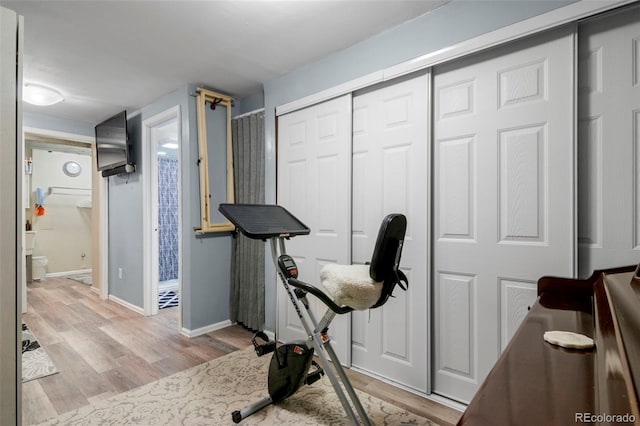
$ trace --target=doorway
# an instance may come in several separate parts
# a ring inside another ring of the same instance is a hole
[[[24,201],[26,225],[31,234],[32,246],[28,247],[35,267],[27,269],[27,276],[37,281],[50,276],[68,276],[72,278],[82,278],[85,284],[92,285],[92,251],[93,241],[92,206],[92,182],[93,168],[91,145],[60,140],[42,140],[27,137],[25,144],[27,162],[24,175]],[[36,260],[42,264],[42,268],[37,267]],[[32,277],[31,270],[37,273]]]
[[[89,241],[84,250],[77,253],[79,263],[76,267],[67,265],[61,267],[67,271],[72,271],[89,274],[87,278],[92,288],[99,292],[101,298],[106,299],[108,290],[106,274],[107,256],[101,253],[107,253],[106,244],[107,233],[106,228],[106,213],[103,208],[107,205],[106,196],[106,184],[95,169],[93,157],[95,153],[93,137],[81,135],[34,128],[25,128],[24,141],[25,158],[29,159],[33,149],[49,154],[49,151],[62,155],[78,155],[89,158],[89,164],[81,165],[80,174],[89,174],[92,178],[85,185],[90,191],[71,189],[68,195],[58,188],[53,201],[57,203],[64,202],[70,203],[77,212],[82,221],[90,223],[90,234],[86,237]],[[30,219],[32,227],[34,223],[31,211],[35,210],[31,202],[32,195],[29,190],[36,190],[30,187],[31,175],[24,172],[23,193],[21,197],[25,219]],[[27,274],[24,272],[22,280],[22,312],[27,312],[26,282]],[[48,192],[50,187],[55,185],[46,179],[47,184],[43,191]],[[75,188],[79,186],[75,185],[58,185]],[[63,167],[59,167],[60,175],[64,173]],[[26,268],[26,262],[23,261],[23,268]]]
[[[180,110],[177,106],[143,121],[144,158],[149,160],[149,173],[144,173],[145,196],[144,205],[145,214],[150,220],[145,228],[144,309],[146,315],[157,315],[160,309],[180,309],[181,277],[181,225],[180,156],[181,141]],[[181,315],[178,315],[178,323],[181,328]]]

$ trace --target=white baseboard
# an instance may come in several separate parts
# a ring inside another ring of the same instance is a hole
[[[466,409],[467,405],[451,399],[432,393],[428,394],[398,383],[378,374],[372,372],[352,365],[350,369],[367,376],[372,377],[383,382],[404,390],[411,393],[453,409],[463,413]]]
[[[115,296],[111,295],[109,295],[108,299],[125,307],[133,311],[142,315],[145,315],[144,310],[143,308],[139,307],[128,302]]]
[[[276,337],[274,332],[269,330],[264,330],[262,331],[266,334],[270,341],[272,341],[276,340]]]
[[[76,275],[92,273],[92,269],[82,269],[84,270],[79,270],[67,271],[57,272],[47,273],[46,272],[45,277],[61,277],[65,276]]]
[[[184,328],[181,329],[181,334],[185,336],[190,338],[195,337],[214,331],[233,325],[230,320],[226,320],[221,322],[213,324],[193,330],[191,330]]]

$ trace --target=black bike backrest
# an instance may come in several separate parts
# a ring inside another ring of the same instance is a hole
[[[375,281],[384,283],[380,298],[373,307],[379,306],[385,303],[397,283],[406,290],[406,286],[402,285],[401,281],[407,281],[403,273],[399,270],[399,266],[406,229],[407,224],[406,217],[401,214],[389,214],[384,218],[380,227],[370,265],[370,277]]]

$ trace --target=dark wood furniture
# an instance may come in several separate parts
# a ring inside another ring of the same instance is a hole
[[[549,425],[596,424],[640,424],[638,405],[640,378],[640,269],[632,266],[594,272],[590,278],[584,280],[544,277],[538,281],[538,298],[514,336],[474,397],[458,424],[463,425]],[[573,331],[594,338],[595,348],[587,350],[565,349],[543,341],[543,333],[551,330]]]

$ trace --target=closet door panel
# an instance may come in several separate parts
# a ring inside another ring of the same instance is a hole
[[[640,177],[638,165],[640,161],[640,62],[640,7],[636,7],[591,20],[579,27],[579,97],[578,118],[579,122],[578,145],[579,158],[578,173],[579,209],[578,213],[579,263],[579,276],[584,277],[589,276],[593,270],[640,263]]]
[[[368,311],[354,312],[352,316],[352,362],[354,366],[423,392],[428,392],[428,310],[428,262],[428,199],[429,195],[428,118],[428,76],[423,75],[372,89],[354,96],[353,151],[353,262],[362,264],[370,260],[380,224],[385,215],[391,213],[404,213],[408,221],[401,263],[401,267],[411,283],[407,292],[397,289],[393,296],[383,307]]]
[[[434,357],[433,368],[434,392],[464,402],[469,402],[522,319],[522,309],[535,301],[536,295],[530,288],[543,275],[573,276],[574,263],[574,220],[573,33],[570,28],[564,28],[440,66],[434,70],[434,268]]]
[[[278,203],[289,210],[311,229],[310,235],[293,238],[286,243],[288,253],[298,262],[300,279],[322,288],[319,279],[321,268],[328,263],[351,264],[351,95],[342,97],[281,116],[278,121]],[[278,339],[283,340],[306,339],[306,335],[282,284],[278,280]],[[337,316],[330,329],[334,347],[342,363],[349,365],[351,341],[350,314]],[[317,319],[321,318],[327,308],[311,294],[308,298]]]

